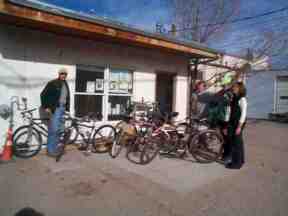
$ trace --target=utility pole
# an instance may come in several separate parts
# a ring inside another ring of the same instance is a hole
[[[173,24],[172,23],[170,32],[173,37],[177,37],[176,36],[177,29],[175,24]]]
[[[198,0],[193,0],[192,9],[192,17],[193,15],[192,22],[192,33],[191,31],[192,40],[195,41],[200,42],[199,25],[199,5]]]

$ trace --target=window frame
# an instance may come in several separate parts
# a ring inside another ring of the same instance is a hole
[[[76,74],[78,70],[85,70],[85,68],[89,68],[88,71],[91,70],[93,73],[93,68],[103,68],[104,78],[103,88],[103,93],[99,93],[93,92],[95,93],[89,92],[77,92],[76,90],[77,74],[75,77],[75,86],[74,99],[76,95],[89,95],[102,96],[102,113],[103,117],[102,122],[108,122],[108,117],[109,113],[109,96],[130,97],[130,100],[133,100],[134,82],[134,69],[131,69],[123,67],[119,67],[111,65],[102,66],[94,65],[77,65],[76,68]],[[111,72],[113,69],[116,70],[127,70],[131,75],[132,89],[131,93],[110,93],[110,82]],[[76,114],[76,103],[74,106],[74,111]],[[114,121],[109,121],[109,122],[113,122]]]

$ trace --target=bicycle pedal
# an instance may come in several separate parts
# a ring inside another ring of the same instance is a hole
[[[89,146],[81,146],[77,148],[79,149],[77,150],[82,151],[87,151],[88,147]]]

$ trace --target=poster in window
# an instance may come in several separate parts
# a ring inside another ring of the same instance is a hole
[[[116,71],[116,74],[115,72],[111,72],[110,77],[110,90],[118,90],[119,75]]]
[[[119,89],[121,90],[128,91],[129,87],[129,84],[127,80],[121,80],[119,85]]]
[[[96,79],[95,83],[96,87],[95,90],[98,91],[103,91],[104,89],[104,80],[102,79]]]
[[[119,87],[120,90],[128,91],[129,87],[129,83],[130,79],[129,73],[126,71],[121,71],[119,74],[120,78]]]
[[[95,91],[95,82],[93,81],[87,81],[86,84],[86,92],[90,93],[94,93]]]
[[[118,88],[118,83],[115,81],[110,81],[110,90],[117,90]]]

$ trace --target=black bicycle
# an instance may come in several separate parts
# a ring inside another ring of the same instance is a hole
[[[18,127],[13,134],[13,151],[15,156],[22,158],[29,158],[34,156],[38,154],[41,149],[43,145],[46,145],[45,139],[47,140],[48,135],[48,131],[47,126],[49,119],[39,118],[33,118],[33,112],[37,110],[37,108],[21,112],[22,118],[29,122],[25,125]],[[74,143],[78,142],[83,142],[86,144],[92,143],[94,148],[94,149],[101,150],[101,148],[97,148],[99,143],[93,142],[93,140],[105,137],[107,137],[102,134],[109,132],[110,136],[115,137],[115,129],[110,125],[103,125],[99,127],[95,125],[96,120],[92,118],[90,113],[88,117],[78,118],[73,118],[66,113],[64,116],[64,130],[59,131],[60,142],[62,146],[64,142],[65,145]]]
[[[37,108],[33,109],[32,109],[21,112],[22,118],[25,120],[29,120],[27,124],[19,127],[14,131],[13,136],[13,152],[15,156],[22,158],[29,158],[35,156],[40,151],[43,144],[43,138],[47,138],[48,134],[47,126],[45,125],[44,121],[48,121],[50,119],[47,119],[33,118],[33,112],[37,110]]]

